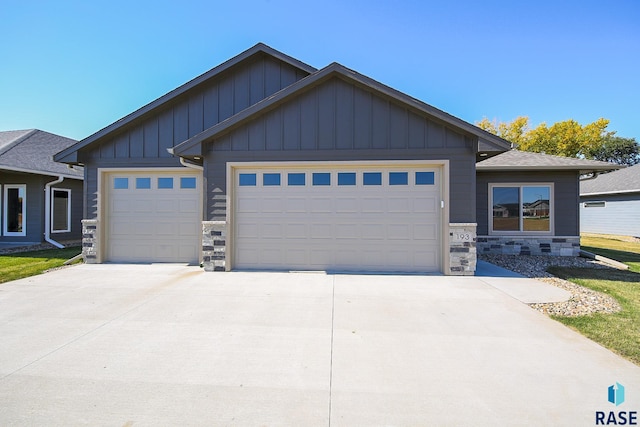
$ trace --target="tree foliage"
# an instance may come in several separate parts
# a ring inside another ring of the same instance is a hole
[[[555,123],[549,127],[545,122],[534,128],[530,127],[529,118],[525,116],[520,116],[510,122],[501,122],[491,121],[485,118],[476,124],[481,128],[512,142],[519,150],[543,153],[568,157],[575,157],[600,160],[629,165],[640,162],[640,150],[634,138],[623,138],[614,136],[615,132],[608,130],[609,120],[601,118],[591,123],[583,125],[572,119]]]

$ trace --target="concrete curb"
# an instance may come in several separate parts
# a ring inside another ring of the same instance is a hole
[[[623,270],[628,270],[629,266],[625,264],[603,256],[591,253],[587,251],[581,250],[580,252],[580,256],[586,258],[593,259],[604,263],[616,268]]]

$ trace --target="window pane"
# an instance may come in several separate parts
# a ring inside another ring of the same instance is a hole
[[[392,185],[408,185],[408,173],[406,172],[390,172],[389,175],[389,184]]]
[[[281,182],[280,174],[278,173],[264,173],[263,176],[263,185],[266,186],[279,186]]]
[[[433,172],[416,172],[415,176],[416,180],[416,185],[434,185],[435,179],[435,173]]]
[[[69,222],[69,218],[70,200],[68,191],[57,190],[53,190],[52,207],[52,231],[70,231]]]
[[[116,189],[128,189],[128,178],[114,178],[114,184],[113,188]]]
[[[256,174],[254,173],[241,173],[239,176],[239,185],[242,186],[256,186]]]
[[[196,187],[196,178],[194,177],[181,177],[180,180],[180,188],[185,189],[195,189]]]
[[[517,187],[493,187],[493,231],[520,231],[520,221],[519,212],[520,202],[519,197],[520,189]]]
[[[363,173],[363,184],[366,185],[381,185],[382,183],[382,174],[379,172],[367,172]]]
[[[525,186],[522,191],[523,203],[522,211],[523,219],[523,231],[550,231],[550,187],[546,186],[533,187]]]
[[[171,177],[160,177],[162,178],[158,178],[158,189],[172,189],[173,187],[173,178]]]
[[[341,172],[343,173],[338,173],[338,185],[341,186],[352,186],[356,185],[356,173],[350,172]]]
[[[6,191],[5,207],[6,211],[6,231],[12,233],[24,233],[24,222],[26,218],[24,218],[25,196],[25,191],[23,186],[18,188],[7,188]]]
[[[289,173],[288,176],[288,185],[291,186],[304,186],[305,184],[305,174],[303,173]]]
[[[312,184],[315,186],[326,186],[330,185],[330,173],[313,173],[312,178]]]
[[[151,179],[149,178],[136,178],[136,189],[150,189],[151,185]]]

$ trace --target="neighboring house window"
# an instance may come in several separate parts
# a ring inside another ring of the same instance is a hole
[[[4,185],[3,205],[4,207],[3,214],[3,234],[6,236],[26,236],[26,185],[20,184],[22,185]]]
[[[589,202],[584,202],[584,208],[601,207],[606,207],[606,202],[602,201],[591,201]]]
[[[493,234],[531,233],[552,233],[553,225],[553,188],[552,184],[492,184],[490,188],[489,196],[490,200],[489,206],[491,215],[490,230]]]
[[[71,190],[67,189],[53,189],[52,191],[51,204],[52,202],[51,211],[51,229],[52,233],[71,232]]]

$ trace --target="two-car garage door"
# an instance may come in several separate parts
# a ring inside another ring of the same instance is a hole
[[[233,207],[233,267],[241,269],[437,272],[441,270],[441,175],[440,168],[407,166],[387,167],[358,166],[334,166],[276,167],[254,168],[238,167],[233,169],[234,192]]]

